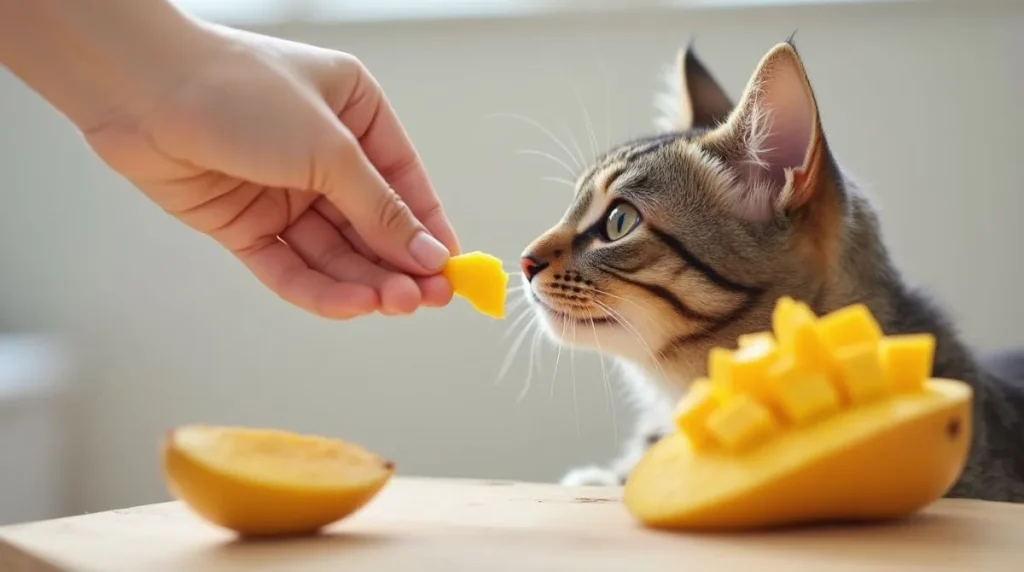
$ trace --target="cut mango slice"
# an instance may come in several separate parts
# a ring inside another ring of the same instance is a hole
[[[972,388],[962,381],[931,378],[936,340],[929,333],[886,337],[867,307],[858,303],[818,319],[805,304],[785,297],[778,302],[772,317],[772,332],[747,334],[734,351],[716,347],[708,355],[708,376],[682,401],[677,413],[677,431],[650,448],[627,480],[624,499],[627,509],[642,522],[653,527],[698,530],[744,529],[828,521],[879,520],[909,515],[945,494],[954,484],[965,464],[970,442]]]
[[[182,501],[204,519],[245,536],[280,536],[312,533],[355,512],[373,498],[389,480],[395,470],[393,464],[351,443],[323,437],[299,435],[277,430],[194,425],[173,429],[163,444],[163,467],[166,482],[173,496]]]
[[[491,255],[477,251],[450,257],[448,262],[442,273],[450,282],[455,294],[466,299],[478,312],[499,319],[504,319],[509,276],[504,270],[501,260]]]

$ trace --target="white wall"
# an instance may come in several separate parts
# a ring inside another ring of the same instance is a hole
[[[172,425],[199,421],[271,426],[347,437],[393,457],[402,473],[555,480],[567,466],[612,455],[616,444],[597,361],[591,356],[575,356],[576,413],[571,362],[566,352],[553,376],[554,353],[548,350],[527,399],[516,403],[526,372],[525,352],[501,385],[494,382],[509,340],[501,338],[508,326],[475,315],[463,302],[407,319],[366,319],[344,324],[317,320],[278,301],[214,244],[165,216],[102,166],[65,122],[8,75],[0,74],[0,330],[56,332],[73,342],[80,365],[77,394],[74,510],[95,510],[165,499],[156,456],[159,438]],[[1024,8],[994,1],[603,15],[555,18],[284,27],[269,32],[357,53],[384,84],[424,157],[466,248],[492,251],[511,263],[528,241],[555,220],[569,199],[569,190],[539,179],[563,174],[554,163],[514,152],[526,148],[561,153],[541,132],[520,121],[487,118],[490,113],[522,113],[590,148],[580,100],[585,103],[601,144],[647,131],[658,72],[693,34],[705,59],[735,95],[764,51],[798,28],[797,40],[817,92],[831,143],[846,166],[869,185],[883,208],[889,242],[910,276],[930,287],[955,313],[967,336],[982,348],[1024,343],[1024,307],[1019,300],[1022,266],[1021,190],[1024,186],[1021,51]],[[621,401],[616,411],[620,435],[628,416]]]

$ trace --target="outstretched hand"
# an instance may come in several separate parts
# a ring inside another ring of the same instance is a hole
[[[360,62],[348,54],[211,25],[204,28],[202,58],[148,106],[130,106],[97,125],[84,129],[87,141],[106,163],[123,175],[163,209],[191,227],[212,237],[237,257],[260,281],[290,303],[327,318],[346,319],[378,311],[387,315],[409,314],[422,306],[445,306],[453,295],[448,281],[438,274],[450,255],[458,254],[458,241],[420,160],[377,82]]]

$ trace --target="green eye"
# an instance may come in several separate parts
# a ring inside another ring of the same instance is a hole
[[[640,221],[640,216],[637,210],[631,205],[627,203],[619,203],[608,214],[605,225],[605,232],[606,238],[610,241],[615,241],[627,235],[637,226]]]

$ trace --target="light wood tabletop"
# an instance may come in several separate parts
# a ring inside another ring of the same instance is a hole
[[[703,535],[661,532],[643,528],[631,518],[620,501],[620,488],[565,488],[554,485],[487,481],[396,478],[366,508],[315,537],[281,540],[244,541],[199,519],[180,503],[164,503],[0,528],[0,572],[183,572],[504,571],[702,571],[783,570],[790,572],[881,569],[886,570],[1024,570],[1024,506],[943,499],[909,520],[883,525],[811,527],[760,533]]]

